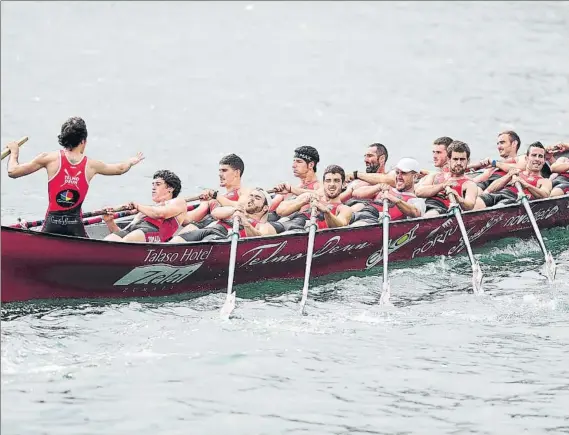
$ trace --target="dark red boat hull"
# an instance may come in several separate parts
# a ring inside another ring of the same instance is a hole
[[[168,295],[191,292],[226,291],[230,241],[220,241],[174,245],[164,244],[119,243],[46,234],[1,226],[1,302],[8,302],[41,299],[66,298],[118,298]],[[308,233],[302,233],[240,240],[238,245],[235,284],[304,277]],[[354,227],[319,231],[316,236],[311,276],[321,276],[337,272],[360,271],[382,265],[382,227],[378,224],[364,227]],[[395,221],[390,224],[390,261],[403,261],[425,256],[454,255],[464,252],[461,234],[454,215],[435,218]],[[479,246],[488,241],[509,237],[530,237],[534,232],[521,204],[497,209],[464,213],[463,218],[473,246]],[[561,197],[535,201],[530,204],[540,228],[548,228],[569,225],[569,195]]]

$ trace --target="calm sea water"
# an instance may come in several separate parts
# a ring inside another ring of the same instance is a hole
[[[2,2],[1,77],[1,142],[27,135],[31,138],[21,151],[21,162],[56,146],[60,125],[70,115],[84,116],[89,128],[88,155],[116,162],[143,150],[148,159],[124,176],[94,179],[85,209],[149,199],[152,172],[166,167],[180,174],[187,195],[217,183],[217,162],[221,156],[234,151],[246,160],[245,183],[270,186],[279,181],[293,181],[289,163],[295,146],[309,144],[319,148],[322,164],[341,163],[347,170],[361,169],[365,146],[379,140],[390,150],[389,165],[410,154],[430,168],[430,142],[444,134],[469,142],[475,159],[494,155],[496,133],[508,127],[517,130],[525,144],[539,139],[547,144],[569,139],[568,75],[569,4],[561,2],[425,2],[308,2],[28,3]],[[535,241],[504,240],[476,250],[485,274],[485,295],[476,298],[469,290],[469,263],[465,257],[398,264],[391,272],[394,308],[376,305],[382,278],[369,274],[313,283],[305,318],[296,312],[302,282],[272,284],[240,289],[235,317],[226,323],[217,317],[224,295],[145,300],[30,303],[2,307],[1,362],[2,434],[301,434],[467,434],[569,433],[569,233],[567,226],[543,233],[559,267],[556,284],[550,286],[539,272],[543,258]],[[2,224],[43,216],[46,204],[46,173],[11,181],[3,171],[1,187]]]

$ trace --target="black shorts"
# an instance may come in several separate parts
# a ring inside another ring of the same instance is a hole
[[[79,212],[76,213],[65,211],[63,212],[51,212],[46,215],[45,221],[41,231],[47,233],[64,235],[89,238],[86,231]]]
[[[361,204],[368,205],[371,201],[372,200],[352,198],[344,202],[344,204],[349,207],[350,207],[357,204]]]
[[[427,198],[425,201],[426,207],[426,211],[434,210],[438,211],[439,214],[444,214],[448,213],[449,209],[448,208],[444,203],[437,199],[433,198]]]
[[[379,222],[379,211],[374,207],[370,205],[366,205],[361,211],[352,213],[352,219],[350,220],[350,224],[358,221],[362,221],[371,224]]]
[[[491,183],[500,178],[502,177],[498,174],[492,174],[487,181],[481,182],[476,183],[477,186],[483,191],[489,187]]]
[[[309,220],[306,215],[299,213],[295,213],[297,214],[291,215],[290,219],[284,221],[274,222],[269,222],[275,229],[278,235],[279,234],[286,231],[303,230],[305,229],[306,222]]]
[[[212,214],[208,214],[201,220],[197,222],[193,222],[191,223],[197,227],[197,228],[201,229],[206,227],[217,220],[210,215]]]
[[[117,235],[122,238],[123,238],[130,233],[136,230],[141,230],[145,235],[148,233],[159,233],[159,228],[152,224],[144,220],[142,220],[132,225],[128,226],[124,229],[115,232],[113,233]]]
[[[569,185],[569,178],[564,176],[557,176],[552,182],[552,187],[555,188],[559,188],[563,190],[567,189]]]
[[[479,196],[488,208],[499,204],[504,205],[512,204],[518,201],[518,197],[516,194],[506,188],[497,192],[491,193],[486,193]]]
[[[270,222],[274,222],[278,221],[281,217],[274,211],[272,211],[268,213],[267,217],[267,221]]]
[[[178,236],[189,242],[193,241],[197,241],[216,240],[224,239],[228,237],[228,231],[226,227],[219,224],[217,224],[211,227],[202,228],[181,234]]]

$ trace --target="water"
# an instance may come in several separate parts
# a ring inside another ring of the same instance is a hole
[[[216,186],[217,161],[224,153],[235,152],[246,160],[245,183],[268,186],[291,177],[289,162],[293,148],[303,143],[318,147],[322,160],[319,167],[339,162],[349,170],[361,168],[366,145],[379,140],[390,148],[389,165],[410,154],[429,168],[430,141],[445,134],[470,143],[474,159],[493,156],[496,133],[509,127],[518,131],[524,144],[537,140],[550,144],[569,137],[567,77],[568,3],[463,3],[259,3],[2,3],[2,142],[28,135],[20,160],[24,162],[46,149],[56,149],[60,124],[71,114],[85,117],[90,133],[87,151],[94,158],[117,162],[141,150],[148,159],[124,176],[94,179],[85,210],[149,198],[149,180],[156,169],[169,168],[181,175],[188,196],[200,186]],[[241,287],[234,319],[225,323],[217,317],[224,295],[145,300],[30,303],[2,307],[2,434],[196,433],[426,434],[569,433],[569,372],[567,368],[569,337],[569,238],[566,227],[543,233],[559,267],[556,283],[550,287],[539,272],[543,259],[535,241],[506,240],[475,251],[486,277],[483,297],[470,294],[469,262],[465,257],[398,264],[391,273],[394,308],[376,306],[382,277],[363,274],[313,282],[305,318],[296,313],[302,282]],[[14,181],[2,175],[2,224],[41,217],[46,206],[44,172]]]

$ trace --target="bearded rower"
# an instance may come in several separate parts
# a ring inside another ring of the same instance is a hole
[[[450,200],[447,187],[454,192],[458,203],[463,210],[470,210],[474,207],[478,193],[476,184],[465,175],[470,156],[470,147],[465,143],[460,141],[454,140],[447,149],[449,161],[449,172],[443,172],[428,175],[420,185],[416,186],[415,191],[418,197],[426,198],[426,210],[425,217],[432,217],[448,213],[450,205]]]
[[[317,165],[320,159],[318,151],[314,147],[308,146],[302,146],[294,149],[294,154],[292,167],[294,176],[300,179],[300,184],[295,187],[287,183],[280,183],[274,189],[276,194],[273,199],[269,216],[269,220],[275,221],[280,218],[275,212],[277,208],[284,200],[288,200],[304,193],[318,190],[321,187],[317,177]]]
[[[42,168],[46,169],[48,177],[48,207],[41,232],[81,237],[88,237],[82,219],[82,206],[88,194],[90,183],[94,176],[98,174],[108,176],[125,174],[132,167],[144,159],[142,152],[122,163],[110,164],[88,158],[85,154],[88,133],[85,121],[79,117],[71,117],[62,124],[58,140],[63,149],[59,151],[41,153],[28,163],[20,164],[18,160],[20,150],[16,142],[11,142],[6,145],[11,151],[7,169],[9,178],[17,178],[34,173]]]
[[[173,238],[169,243],[182,243],[192,241],[199,241],[225,239],[228,235],[233,226],[233,220],[235,216],[239,217],[239,235],[241,238],[246,237],[252,237],[277,233],[272,223],[267,222],[267,215],[272,201],[270,196],[264,189],[258,188],[254,188],[248,195],[248,200],[244,206],[240,204],[236,206],[221,206],[212,210],[212,217],[216,220],[207,227],[178,235]]]
[[[347,176],[349,184],[340,196],[340,200],[347,205],[351,207],[353,211],[359,211],[370,201],[365,198],[354,198],[353,192],[360,187],[366,186],[383,182],[387,182],[392,176],[386,174],[386,163],[388,159],[388,151],[385,145],[378,143],[373,143],[368,147],[364,156],[365,174],[381,174],[381,177],[369,178],[365,175],[355,171]]]
[[[105,240],[123,242],[144,242],[161,243],[169,241],[180,227],[184,219],[187,209],[186,201],[178,196],[181,190],[181,182],[178,176],[169,170],[160,170],[153,175],[152,190],[152,199],[156,205],[151,206],[130,202],[130,208],[140,212],[127,227],[121,230],[114,220],[111,211],[103,217],[111,234],[105,237]]]
[[[200,228],[204,228],[215,221],[211,214],[212,210],[219,206],[237,206],[244,203],[247,199],[250,189],[242,188],[241,181],[244,171],[244,162],[240,157],[234,154],[230,154],[223,157],[219,162],[219,175],[220,187],[225,188],[227,192],[220,194],[216,191],[209,189],[204,190],[200,195],[201,203],[196,209],[188,212],[183,224],[184,228],[179,233],[183,234]]]
[[[551,197],[569,194],[569,158],[564,156],[556,158],[551,165],[552,177],[552,189],[550,195]],[[569,151],[569,144],[558,144],[550,148],[550,153],[555,154],[564,153]]]
[[[373,200],[359,212],[354,213],[355,217],[352,220],[352,226],[359,226],[373,224],[378,222],[380,218],[380,213],[383,213],[383,200],[388,199],[388,210],[391,220],[395,220],[407,218],[416,218],[424,215],[426,210],[425,200],[416,196],[414,192],[415,187],[415,183],[420,173],[420,168],[419,164],[415,159],[407,158],[402,158],[395,167],[396,179],[396,184],[395,188],[383,183],[377,185],[360,187],[354,191],[354,197],[369,197],[373,195]]]
[[[541,177],[541,170],[545,162],[546,149],[540,142],[536,142],[529,145],[526,155],[527,157],[525,170],[521,170],[517,168],[511,168],[506,175],[495,181],[486,189],[480,197],[487,208],[499,204],[511,204],[517,202],[518,198],[518,191],[515,185],[516,181],[520,183],[528,199],[546,198],[550,195],[552,188],[551,180]]]
[[[318,213],[316,217],[316,222],[319,229],[334,228],[345,226],[349,224],[352,214],[352,210],[347,206],[341,203],[339,197],[343,185],[345,181],[345,172],[339,165],[330,165],[325,169],[323,177],[323,193],[319,194],[315,192],[309,193],[305,193],[292,200],[283,202],[278,208],[277,212],[282,218],[276,222],[272,222],[279,232],[304,229],[310,219],[311,211],[311,207],[316,206]]]

